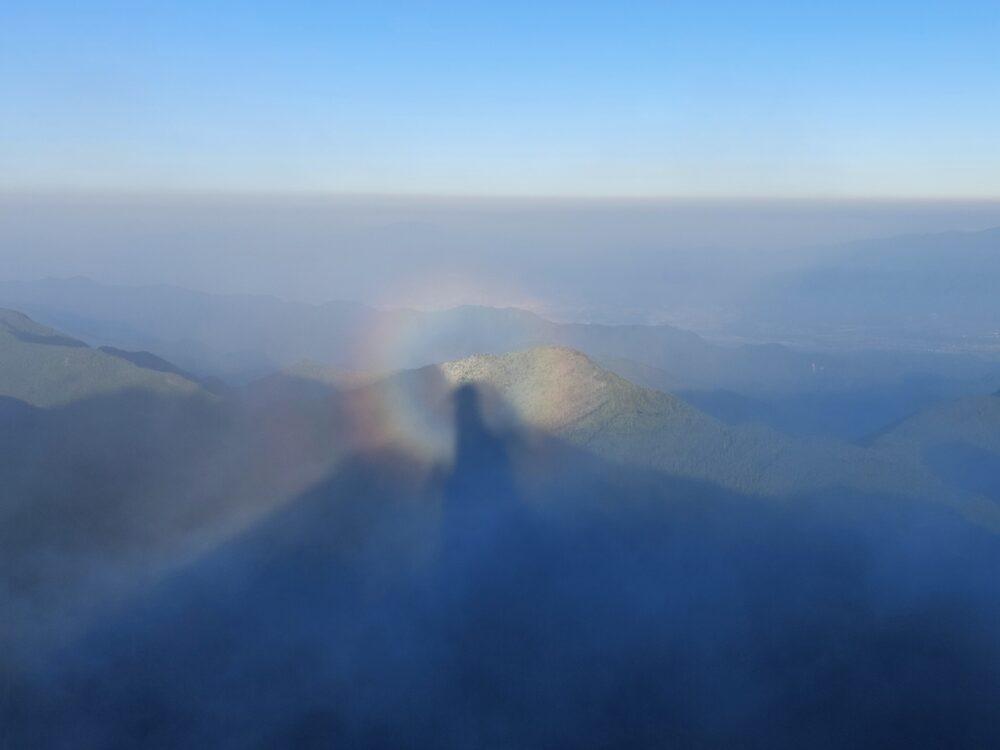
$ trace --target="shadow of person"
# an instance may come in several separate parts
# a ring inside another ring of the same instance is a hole
[[[465,385],[458,388],[452,396],[455,422],[455,461],[444,485],[442,529],[442,552],[450,563],[469,563],[506,539],[519,519],[521,506],[507,446],[503,439],[492,432],[484,422],[480,395],[474,386]]]

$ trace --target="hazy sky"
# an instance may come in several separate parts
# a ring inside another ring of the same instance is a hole
[[[732,294],[773,274],[856,251],[851,242],[858,239],[1000,227],[1000,202],[666,200],[447,198],[364,198],[272,195],[0,194],[0,280],[81,275],[105,282],[127,284],[168,283],[211,291],[265,293],[311,301],[353,299],[381,305],[443,307],[466,303],[517,305],[557,317],[607,321],[678,322],[693,328],[711,323],[718,307],[732,304]]]
[[[505,194],[999,197],[1000,193],[1000,2],[978,2],[593,2],[291,2],[32,2],[5,3],[0,31],[0,188],[215,189],[474,194]]]

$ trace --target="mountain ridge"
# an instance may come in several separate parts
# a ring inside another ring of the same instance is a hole
[[[504,354],[482,354],[417,370],[394,374],[370,388],[430,393],[434,386],[414,387],[413,378],[442,378],[449,387],[472,385],[480,389],[484,421],[499,432],[528,428],[547,434],[619,464],[645,466],[673,476],[712,482],[726,489],[763,497],[780,498],[842,488],[879,495],[944,502],[964,511],[970,499],[944,485],[909,453],[876,450],[830,438],[795,439],[760,425],[728,425],[701,412],[678,397],[632,383],[601,367],[585,354],[566,347],[538,347]],[[977,520],[1000,527],[1000,509],[976,506]]]
[[[206,393],[200,385],[175,368],[158,369],[141,364],[146,353],[110,352],[93,348],[82,341],[40,324],[21,312],[0,308],[0,395],[18,399],[34,406],[50,407],[114,391],[136,389],[164,395],[193,395]],[[160,359],[148,354],[147,365]]]
[[[949,373],[952,377],[981,376],[998,368],[975,359],[929,361],[927,357],[893,360],[834,356],[800,351],[781,345],[719,345],[675,326],[607,325],[596,323],[557,323],[522,309],[467,306],[428,312],[405,309],[381,310],[350,301],[312,305],[249,295],[216,295],[171,287],[121,287],[79,279],[0,283],[0,304],[14,307],[92,344],[150,351],[190,373],[219,377],[234,384],[244,384],[308,359],[329,367],[377,373],[419,367],[486,352],[498,353],[545,345],[569,346],[604,361],[627,360],[663,371],[673,389],[725,389],[768,393],[848,387],[860,381],[893,382],[910,373]]]

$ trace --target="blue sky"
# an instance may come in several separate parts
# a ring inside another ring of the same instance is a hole
[[[284,2],[58,3],[15,1],[6,4],[0,31],[0,188],[23,189],[330,191],[334,192],[513,195],[1000,198],[1000,2],[730,3],[690,2]]]

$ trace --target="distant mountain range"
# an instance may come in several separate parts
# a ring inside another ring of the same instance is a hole
[[[658,388],[674,391],[735,391],[745,395],[780,394],[859,387],[917,377],[954,381],[976,380],[1000,374],[1000,364],[971,357],[862,352],[841,356],[805,352],[774,344],[731,346],[716,345],[694,334],[671,326],[617,326],[554,323],[529,312],[509,308],[461,307],[443,311],[379,310],[356,303],[336,302],[316,306],[250,295],[214,295],[166,286],[142,287],[109,286],[79,279],[0,283],[0,303],[23,311],[92,344],[152,352],[196,375],[218,377],[234,382],[247,382],[308,360],[324,367],[381,373],[446,361],[481,353],[498,353],[551,344],[578,349],[631,377],[636,365],[654,369]]]
[[[642,349],[660,365],[671,362],[686,371],[706,370],[728,355],[691,333],[671,327],[558,325],[526,311],[466,306],[445,311],[379,310],[356,303],[335,302],[319,305],[296,303],[263,296],[206,294],[167,286],[143,287],[109,286],[78,278],[74,279],[0,283],[0,301],[93,342],[153,351],[192,371],[240,380],[262,375],[304,360],[347,369],[388,371],[425,365],[485,351],[501,352],[536,345],[567,345],[609,355],[624,355]],[[791,356],[799,370],[810,366]]]
[[[853,243],[801,270],[779,275],[752,293],[743,306],[743,314],[733,322],[733,329],[771,336],[787,336],[801,340],[825,341],[843,346],[861,341],[872,345],[941,346],[1000,351],[1000,295],[996,295],[996,283],[1000,276],[1000,227],[989,230],[895,237]]]

